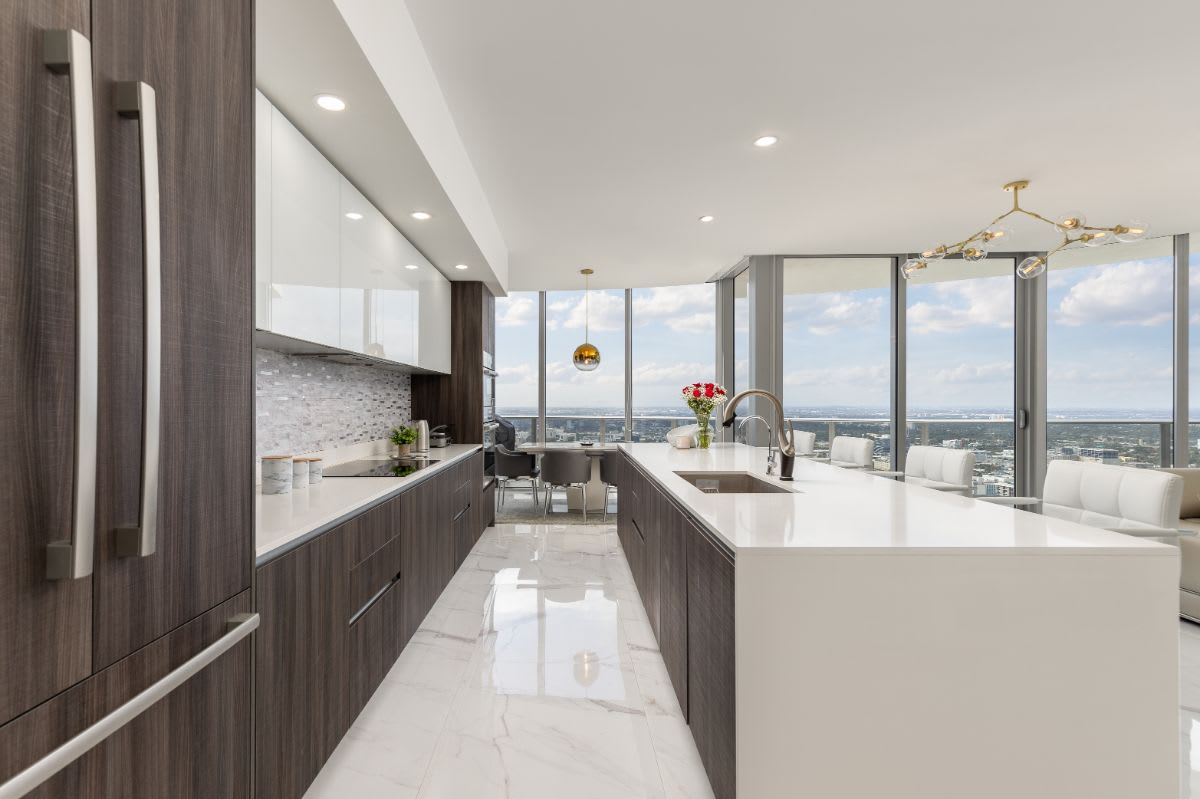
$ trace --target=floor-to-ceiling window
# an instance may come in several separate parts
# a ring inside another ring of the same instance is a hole
[[[735,392],[751,388],[749,384],[749,363],[750,359],[749,344],[750,339],[749,298],[749,270],[747,269],[734,277],[732,282],[734,298],[733,302],[734,384],[729,390]]]
[[[783,260],[782,402],[796,429],[815,432],[818,449],[827,449],[832,436],[843,435],[872,438],[875,442],[875,457],[881,468],[889,468],[891,453],[890,428],[890,293],[893,258],[787,258]]]
[[[592,290],[587,297],[584,291],[547,292],[546,348],[546,441],[619,441],[624,439],[625,376],[624,329],[625,295],[624,290]],[[593,372],[578,371],[572,361],[573,352],[585,338],[585,320],[589,341],[599,349],[601,356],[600,365]]]
[[[1048,459],[1084,460],[1146,468],[1162,466],[1170,458],[1173,356],[1173,244],[1170,236],[1137,243],[1067,250],[1051,258],[1048,274],[1047,315],[1047,359]]]
[[[511,421],[516,427],[517,444],[536,439],[536,422],[538,415],[538,357],[539,294],[535,292],[514,292],[496,299],[496,393],[497,413]]]
[[[1187,453],[1175,461],[1178,465],[1200,466],[1200,231],[1189,235],[1188,274],[1188,295],[1189,299],[1188,330],[1189,407],[1188,416],[1189,424],[1188,447]]]
[[[906,285],[907,445],[930,445],[974,451],[976,463],[974,485],[976,494],[1002,496],[1015,493],[1014,360],[1015,279],[1013,258],[993,257],[974,263],[948,258],[933,263],[913,276]]]
[[[687,383],[713,381],[715,376],[715,284],[706,284],[636,289],[632,290],[632,441],[662,441],[670,428],[689,422],[691,412],[681,398],[681,387]]]

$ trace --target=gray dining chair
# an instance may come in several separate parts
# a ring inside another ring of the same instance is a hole
[[[600,478],[605,490],[604,497],[604,509],[603,520],[607,522],[608,512],[608,502],[610,489],[615,488],[617,483],[617,475],[616,477],[617,463],[615,453],[605,453],[601,456],[600,465]]]
[[[554,487],[568,488],[578,486],[583,490],[583,515],[585,523],[587,518],[587,497],[586,486],[591,478],[591,465],[589,456],[582,452],[554,451],[543,454],[541,462],[541,478],[545,491],[544,519],[547,515],[552,501]]]
[[[540,503],[537,480],[539,475],[536,456],[530,453],[516,452],[502,445],[496,445],[495,450],[495,475],[499,484],[498,493],[499,507],[503,507],[507,495],[508,485],[511,481],[528,480],[530,484],[535,507]]]

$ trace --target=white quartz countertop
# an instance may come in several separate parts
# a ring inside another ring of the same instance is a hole
[[[256,557],[260,563],[281,549],[287,549],[314,533],[324,530],[340,520],[392,496],[440,471],[469,454],[482,449],[480,444],[460,444],[430,450],[432,465],[407,477],[326,477],[319,483],[281,495],[263,495],[260,489],[256,494]]]
[[[807,553],[823,550],[845,554],[853,549],[869,553],[881,550],[978,554],[982,549],[1015,554],[1066,552],[1078,554],[1116,554],[1178,557],[1178,550],[1172,546],[913,485],[860,471],[843,469],[798,457],[796,461],[789,493],[735,494],[707,494],[676,475],[676,471],[748,472],[778,483],[777,477],[766,477],[766,449],[736,444],[715,444],[709,449],[676,449],[667,444],[621,444],[621,448],[664,490],[689,511],[696,520],[738,554]]]

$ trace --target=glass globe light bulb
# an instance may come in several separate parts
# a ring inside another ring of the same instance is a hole
[[[925,260],[918,258],[916,259],[909,259],[904,262],[901,269],[902,276],[906,279],[911,279],[917,271],[926,268],[927,264]]]
[[[1031,256],[1024,259],[1017,267],[1016,273],[1019,278],[1027,280],[1035,278],[1044,273],[1047,267],[1047,262],[1045,258],[1041,256]]]
[[[965,261],[972,262],[977,262],[986,258],[988,254],[987,250],[980,246],[970,246],[963,250],[963,257]]]
[[[945,257],[947,249],[944,245],[939,245],[936,247],[923,251],[920,256],[921,260],[928,262],[940,260]]]
[[[1112,232],[1103,230],[1093,230],[1081,234],[1080,239],[1086,247],[1098,247],[1114,242],[1114,236]]]
[[[585,342],[576,348],[573,355],[573,364],[578,370],[587,372],[594,371],[600,364],[600,352],[594,345]]]
[[[1012,240],[1012,230],[1007,225],[999,224],[990,227],[982,234],[982,246],[988,250],[993,250],[1003,245]]]
[[[1057,218],[1055,225],[1060,232],[1066,235],[1077,234],[1083,231],[1086,224],[1086,219],[1082,214],[1071,212]]]
[[[1144,238],[1147,234],[1149,227],[1145,222],[1134,220],[1117,226],[1115,237],[1118,242],[1128,243],[1136,241]]]

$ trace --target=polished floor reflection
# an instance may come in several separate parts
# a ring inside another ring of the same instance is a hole
[[[307,797],[522,798],[712,797],[689,730],[683,719],[612,525],[512,524],[488,529],[308,792]]]

